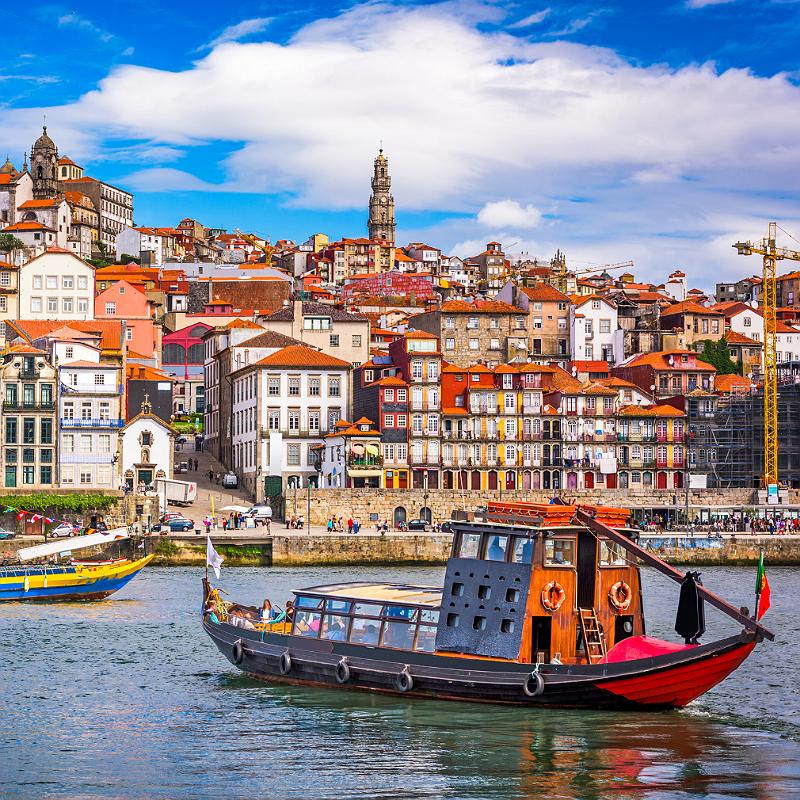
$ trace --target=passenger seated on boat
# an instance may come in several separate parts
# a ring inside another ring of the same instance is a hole
[[[350,641],[367,645],[377,645],[379,638],[379,626],[363,619],[354,618],[350,635]]]
[[[267,597],[263,603],[260,614],[261,622],[272,622],[277,616],[276,610],[272,608],[271,602]]]

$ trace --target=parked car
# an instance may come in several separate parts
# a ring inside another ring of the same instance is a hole
[[[161,515],[160,522],[165,523],[173,519],[187,519],[183,513],[177,512],[167,512]]]
[[[177,444],[182,444],[186,443],[188,437],[181,435],[175,438],[176,445]]]
[[[412,531],[414,530],[426,532],[431,529],[431,524],[423,519],[415,519],[407,521],[407,530]]]
[[[50,536],[55,538],[64,537],[69,537],[75,535],[75,530],[74,526],[65,522],[63,522],[52,529],[49,533]]]
[[[272,512],[271,507],[265,504],[255,504],[246,512],[245,516],[250,517],[254,517],[259,520],[272,519]],[[267,513],[267,509],[271,509],[269,513]]]
[[[16,532],[4,529],[0,529],[0,540],[9,539],[16,537]]]
[[[167,521],[164,525],[169,528],[170,531],[175,532],[183,532],[193,530],[195,526],[193,520],[182,518],[174,518]]]
[[[175,467],[174,472],[177,473],[187,473],[189,470],[189,466],[187,461],[182,461]]]
[[[233,472],[228,472],[223,476],[222,483],[223,487],[228,488],[238,488],[238,478]]]

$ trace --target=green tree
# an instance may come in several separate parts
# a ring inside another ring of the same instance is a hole
[[[25,246],[23,242],[10,234],[0,234],[0,251],[7,252],[17,249],[21,249]]]
[[[731,358],[727,342],[723,336],[719,340],[707,339],[696,342],[693,346],[701,355],[703,361],[713,365],[716,369],[718,374],[741,374],[741,365]]]

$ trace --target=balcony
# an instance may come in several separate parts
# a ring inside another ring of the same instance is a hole
[[[52,411],[56,408],[54,402],[37,403],[19,402],[11,402],[3,401],[3,411]]]
[[[542,435],[541,431],[534,432],[530,431],[527,432],[523,430],[521,437],[522,441],[538,441],[542,439]]]
[[[639,433],[630,433],[626,431],[620,431],[617,436],[619,441],[634,442],[656,442],[656,434],[648,433],[643,434]]]
[[[537,405],[535,406],[527,405],[523,405],[522,410],[522,414],[528,414],[537,415],[541,414],[541,406]]]
[[[358,456],[351,456],[347,462],[348,470],[350,473],[369,472],[380,472],[383,465],[383,460],[381,456],[362,457]]]
[[[113,463],[113,457],[110,453],[106,454],[94,453],[62,453],[59,456],[58,463],[65,464],[109,464]]]
[[[61,418],[60,422],[61,428],[121,428],[126,424],[124,419],[79,418]]]

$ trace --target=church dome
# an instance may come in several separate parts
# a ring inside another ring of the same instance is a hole
[[[14,166],[10,161],[8,155],[6,161],[0,168],[0,174],[18,174]]]
[[[45,149],[54,149],[56,148],[55,144],[48,134],[46,125],[44,125],[42,135],[38,138],[34,144],[34,150]]]

